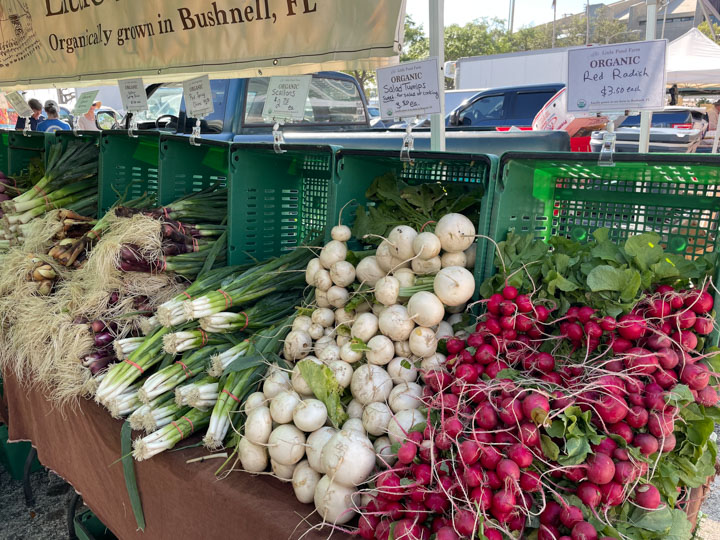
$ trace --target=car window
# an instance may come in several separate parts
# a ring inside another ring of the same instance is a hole
[[[494,120],[501,120],[504,116],[505,94],[484,96],[473,103],[460,113],[459,120],[459,124],[468,126],[481,125],[483,121]]]
[[[365,124],[366,121],[363,102],[356,84],[347,80],[329,78],[313,77],[305,107],[303,123],[324,124]],[[246,125],[265,125],[269,124],[262,117],[269,80],[268,78],[251,78],[248,83],[245,107],[244,120]]]
[[[692,124],[692,118],[689,111],[667,111],[665,112],[654,112],[652,118],[652,127],[672,128],[674,124]],[[640,115],[635,116],[629,116],[621,125],[621,127],[640,127]]]
[[[552,91],[544,91],[540,92],[520,92],[516,94],[515,100],[515,104],[510,113],[510,118],[525,118],[534,119],[537,114],[556,93]]]
[[[210,80],[210,86],[213,102],[213,113],[205,117],[202,121],[202,133],[221,133],[223,128],[229,85],[230,81],[227,79]],[[195,125],[197,119],[188,117],[185,124],[185,133],[191,133],[192,129]]]
[[[156,89],[148,99],[148,110],[136,114],[137,123],[152,122],[164,115],[171,115],[177,117],[179,113],[183,94],[182,83],[169,83]]]

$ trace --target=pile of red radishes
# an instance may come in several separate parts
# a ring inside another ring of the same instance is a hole
[[[591,307],[571,307],[566,314],[554,316],[554,307],[521,294],[511,285],[486,300],[486,313],[464,339],[456,337],[446,340],[447,362],[443,367],[424,373],[424,403],[427,408],[427,423],[416,427],[396,449],[397,461],[388,460],[387,469],[375,478],[374,488],[364,499],[358,534],[367,539],[429,538],[435,533],[437,540],[475,537],[480,531],[490,540],[519,531],[525,536],[536,527],[538,539],[595,539],[599,536],[589,517],[608,524],[606,510],[625,503],[652,511],[667,503],[651,480],[660,455],[676,447],[675,426],[680,414],[671,397],[677,384],[686,385],[697,403],[709,408],[719,402],[714,375],[703,361],[702,340],[713,331],[713,297],[705,290],[678,291],[663,285],[636,305],[630,313],[616,318],[599,316]],[[544,455],[541,436],[564,452],[565,440],[547,435],[548,427],[570,407],[591,413],[591,422],[599,441],[582,463],[566,467]],[[628,444],[620,444],[607,435],[619,436]],[[566,499],[580,500],[584,509]]]

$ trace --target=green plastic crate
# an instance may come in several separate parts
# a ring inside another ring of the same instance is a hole
[[[8,134],[8,164],[6,173],[10,175],[16,175],[27,169],[31,159],[38,157],[44,159],[46,137],[54,137],[54,134],[48,134],[41,132],[30,132],[25,134],[21,131],[10,131]]]
[[[9,136],[8,131],[4,130],[0,130],[0,172],[7,173],[8,171],[8,144]]]
[[[613,167],[598,166],[598,154],[562,153],[507,153],[502,157],[493,206],[490,236],[497,241],[503,241],[510,230],[520,234],[532,233],[539,239],[561,236],[584,242],[596,228],[608,227],[611,240],[619,242],[634,234],[654,232],[660,235],[666,250],[693,258],[719,250],[718,230],[720,223],[720,158],[708,155],[666,154],[615,154]],[[486,277],[494,274],[494,251],[491,246],[488,251]]]
[[[3,423],[0,427],[0,462],[13,478],[18,481],[23,480],[25,463],[31,450],[31,444],[27,442],[8,443],[8,428]],[[35,458],[31,467],[31,472],[39,470],[43,467],[39,461]]]
[[[277,155],[270,144],[258,144],[236,143],[231,146],[230,162],[228,238],[229,254],[229,265],[241,264],[250,260],[263,260],[294,248],[301,243],[323,234],[329,222],[329,200],[335,172],[335,149],[329,146],[313,145],[286,145],[283,153]]]
[[[329,211],[329,227],[337,224],[340,211],[343,207],[342,216],[342,223],[352,227],[357,206],[368,204],[364,194],[374,179],[389,172],[394,172],[398,178],[410,185],[418,185],[428,183],[457,183],[465,185],[468,191],[475,190],[482,186],[484,190],[479,221],[476,225],[477,234],[487,235],[489,229],[495,180],[498,164],[498,158],[492,155],[437,152],[412,152],[413,164],[400,160],[399,151],[357,150],[343,149],[337,153],[337,180],[334,184]],[[486,240],[479,238],[474,274],[479,283],[484,277],[480,272],[485,268]]]
[[[104,215],[117,201],[120,196],[126,195],[126,200],[131,200],[146,194],[158,194],[159,133],[155,132],[147,133],[139,133],[137,137],[129,137],[126,131],[106,131],[101,134],[100,155],[99,215]]]
[[[97,517],[89,508],[76,514],[74,518],[74,527],[76,536],[80,540],[117,540],[117,538]]]
[[[203,190],[216,184],[222,187],[226,186],[228,177],[230,142],[201,139],[198,146],[190,144],[190,140],[188,136],[160,135],[158,203],[164,206],[185,195]]]

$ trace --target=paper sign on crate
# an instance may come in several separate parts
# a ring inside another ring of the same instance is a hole
[[[25,100],[20,93],[17,91],[6,95],[7,100],[18,115],[18,116],[27,118],[32,116],[33,112]]]
[[[666,77],[665,62],[667,43],[666,39],[650,41],[577,48],[568,51],[568,112],[593,112],[653,110],[663,109],[665,103],[665,83]]]
[[[86,114],[90,109],[93,104],[98,93],[98,90],[91,91],[80,94],[76,100],[75,106],[72,112],[73,116],[80,116]]]
[[[301,121],[304,117],[307,98],[312,77],[308,75],[302,76],[283,76],[271,77],[268,88],[262,114],[263,118],[267,121]]]
[[[437,58],[432,58],[422,61],[405,63],[391,67],[377,70],[377,84],[380,97],[380,106],[381,118],[385,119],[404,118],[440,113],[441,109],[439,88],[440,83],[439,70]]]
[[[128,112],[142,112],[148,109],[145,87],[142,78],[132,78],[118,81],[118,84],[124,109]]]
[[[199,119],[214,113],[214,108],[209,78],[206,74],[205,76],[183,81],[183,88],[187,112],[188,117]]]

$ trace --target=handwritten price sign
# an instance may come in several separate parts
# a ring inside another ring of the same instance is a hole
[[[650,110],[662,109],[665,102],[665,59],[667,42],[663,40],[650,41],[571,49],[568,53],[568,112],[600,112]]]
[[[262,114],[263,118],[268,122],[279,121],[301,121],[305,113],[305,106],[309,92],[311,75],[286,77],[271,77]]]
[[[404,118],[438,113],[441,111],[440,102],[439,86],[440,82],[437,58],[431,58],[423,61],[406,63],[391,67],[377,70],[377,77],[380,100],[381,117],[385,119]]]
[[[147,98],[144,84],[142,78],[119,80],[118,84],[124,109],[128,112],[141,112],[148,109]]]
[[[16,91],[6,95],[7,100],[18,115],[18,116],[27,118],[32,116],[33,112],[25,100],[20,93]]]
[[[182,82],[188,117],[193,118],[202,118],[211,114],[214,112],[214,108],[210,84],[209,77],[207,75]]]

